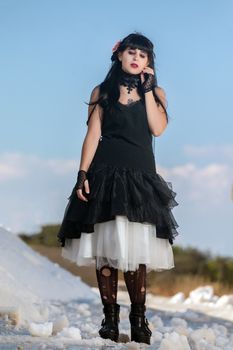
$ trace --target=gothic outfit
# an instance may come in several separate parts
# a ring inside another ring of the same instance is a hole
[[[118,101],[113,104],[111,111],[104,111],[101,137],[93,159],[87,172],[87,176],[89,183],[90,193],[83,191],[89,202],[79,199],[76,192],[77,183],[74,187],[69,197],[64,216],[58,235],[62,248],[62,256],[73,261],[79,265],[90,265],[96,263],[96,267],[100,269],[107,264],[113,268],[120,269],[125,272],[136,270],[140,264],[145,264],[148,272],[152,270],[159,271],[174,268],[174,261],[172,248],[173,240],[178,234],[176,229],[178,225],[171,211],[178,204],[175,199],[176,194],[173,190],[171,182],[167,182],[157,173],[152,146],[152,136],[148,123],[145,103],[142,98],[127,105],[123,104]],[[119,77],[122,86],[125,80],[129,91],[139,85],[139,75],[135,76],[124,72]]]

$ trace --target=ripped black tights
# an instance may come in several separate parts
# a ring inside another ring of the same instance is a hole
[[[137,270],[124,272],[124,277],[127,288],[129,294],[130,300],[132,304],[140,304],[144,305],[146,301],[146,265],[144,264],[139,264],[139,268]]]
[[[118,277],[118,270],[108,265],[106,265],[98,269],[96,267],[96,272],[97,280],[101,298],[103,305],[108,304],[112,304],[117,302]],[[139,264],[139,268],[135,271],[128,271],[124,272],[124,278],[129,295],[131,303],[134,304],[140,304],[144,305],[146,300],[146,264]]]
[[[104,265],[99,271],[96,267],[96,272],[97,280],[101,298],[103,305],[108,304],[112,304],[117,302],[117,298],[118,278],[118,269],[116,269],[107,265]]]

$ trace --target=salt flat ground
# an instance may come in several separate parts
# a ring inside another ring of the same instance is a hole
[[[135,349],[186,350],[190,349],[199,350],[205,349],[212,350],[233,350],[233,295],[225,295],[221,297],[216,296],[211,286],[201,286],[191,292],[188,298],[184,297],[183,293],[179,293],[169,298],[147,294],[147,309],[146,313],[152,333],[151,345],[134,343],[130,341],[130,327],[128,318],[129,308],[129,300],[128,293],[122,290],[118,291],[118,302],[121,306],[119,331],[120,335],[118,343],[102,339],[98,333],[103,317],[102,306],[97,288],[88,286],[79,277],[72,274],[33,250],[18,237],[0,226],[0,244],[2,253],[0,257],[0,349],[28,349],[32,350],[43,349]]]

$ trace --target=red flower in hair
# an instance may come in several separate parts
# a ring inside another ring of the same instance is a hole
[[[118,48],[121,42],[120,40],[118,41],[117,42],[113,48],[112,47],[112,52],[115,52]]]

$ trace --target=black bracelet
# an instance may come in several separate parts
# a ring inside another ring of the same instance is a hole
[[[156,83],[154,74],[148,74],[148,78],[142,83],[142,88],[144,93],[148,92],[152,90],[156,87]]]
[[[86,173],[87,175],[87,172],[83,170],[79,170],[78,173],[77,180],[76,189],[82,189],[84,184],[84,182],[87,178]]]

